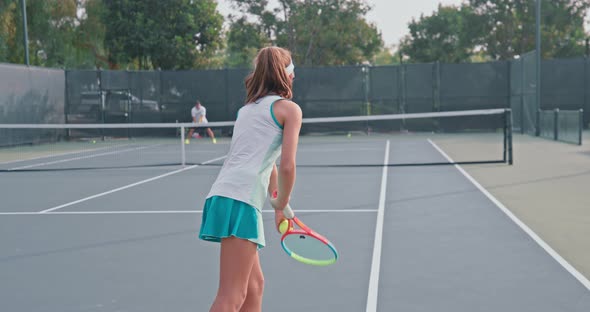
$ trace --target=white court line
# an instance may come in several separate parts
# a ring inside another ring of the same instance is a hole
[[[302,152],[340,152],[361,151],[370,151],[381,150],[378,148],[373,148],[369,147],[365,148],[357,148],[351,147],[349,148],[299,148],[298,150]]]
[[[378,209],[374,243],[370,276],[366,308],[366,312],[376,312],[377,310],[378,293],[380,265],[382,244],[384,213],[387,185],[387,178],[388,166],[383,166]],[[389,149],[390,141],[387,139],[385,150],[384,164],[389,163]]]
[[[19,215],[90,215],[120,214],[198,214],[204,212],[201,210],[156,210],[152,211],[60,211],[44,213],[40,212],[0,212],[0,216]],[[358,213],[377,212],[377,209],[345,209],[323,210],[306,210],[302,209],[296,211],[299,213]],[[262,213],[274,213],[274,210],[263,210]]]
[[[38,212],[41,213],[46,213],[50,212],[66,207],[86,201],[113,193],[136,186],[150,182],[158,179],[178,173],[195,168],[201,165],[193,165],[188,167],[187,167],[154,177],[131,184],[108,191],[98,194],[94,195],[61,205]],[[203,162],[203,164],[207,164],[225,158],[225,155],[220,157]]]
[[[88,152],[92,152],[111,148],[113,147],[101,147],[103,148],[85,149],[75,151],[60,153],[53,154],[41,156],[22,159],[0,162],[0,165],[5,165],[7,164],[23,162],[37,160],[47,158],[51,158],[64,156]]]
[[[37,167],[44,166],[72,161],[91,158],[121,153],[134,151],[148,148],[160,145],[152,145],[150,146],[146,146],[134,148],[120,150],[109,152],[96,154],[88,155],[77,157],[64,159],[53,161],[48,162],[40,163],[24,166],[16,167],[8,169],[8,171],[15,170],[19,170]]]
[[[204,154],[219,153],[219,151],[217,150],[186,150],[186,154]],[[176,151],[148,151],[143,153],[144,154],[160,154],[169,155],[171,154],[175,155],[179,153]]]
[[[498,200],[465,171],[458,165],[453,165],[487,197],[500,209],[527,234],[572,275],[590,291],[590,281],[578,271],[555,251],[532,230],[509,210]],[[443,156],[450,162],[454,161],[441,149],[432,141],[428,139],[429,143]]]

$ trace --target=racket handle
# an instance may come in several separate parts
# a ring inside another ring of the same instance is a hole
[[[293,219],[294,215],[294,213],[291,208],[289,204],[287,204],[283,210],[283,212],[284,216],[288,219]]]

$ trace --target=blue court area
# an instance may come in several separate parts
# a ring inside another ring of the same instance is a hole
[[[333,242],[341,255],[338,263],[328,267],[313,267],[296,262],[285,255],[273,226],[273,212],[268,204],[264,213],[267,246],[260,253],[265,280],[264,311],[452,311],[457,312],[490,311],[590,311],[590,284],[506,208],[458,166],[373,166],[327,167],[303,165],[297,169],[297,179],[291,205],[301,219]],[[185,146],[192,163],[185,166],[132,166],[157,155],[177,153],[157,144],[121,148],[114,154],[98,155],[115,151],[91,150],[81,156],[62,151],[61,155],[31,157],[26,161],[3,161],[2,169],[30,166],[39,169],[65,165],[71,169],[0,172],[1,207],[0,212],[0,301],[4,311],[207,311],[217,291],[219,245],[197,239],[204,199],[218,172],[220,164],[229,146],[228,139],[220,139],[215,145],[204,139]],[[422,161],[436,163],[453,161],[452,153],[441,146],[453,146],[446,138],[407,136],[402,139],[381,135],[361,138],[355,136],[332,140],[316,137],[302,139],[298,154],[298,163],[335,164],[378,164]],[[112,168],[99,162],[113,155],[128,167]],[[97,161],[99,169],[76,170]]]

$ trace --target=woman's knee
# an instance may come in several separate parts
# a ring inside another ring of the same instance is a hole
[[[254,274],[249,278],[251,279],[249,283],[248,292],[250,294],[261,298],[264,291],[264,287],[265,283],[264,277],[261,272],[258,272],[258,274]]]
[[[217,297],[217,301],[221,303],[231,311],[238,311],[243,304],[246,299],[247,293],[247,289],[229,289],[225,290],[221,290]]]

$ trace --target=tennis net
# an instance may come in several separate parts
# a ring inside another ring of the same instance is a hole
[[[400,166],[499,163],[512,164],[512,150],[511,111],[504,109],[365,116],[314,118],[304,118],[300,134],[297,164],[301,167],[347,167]],[[201,124],[181,123],[82,124],[0,124],[0,172],[100,169],[179,166],[222,166],[231,139],[234,121]],[[382,159],[386,141],[391,145],[391,158],[386,162]]]

